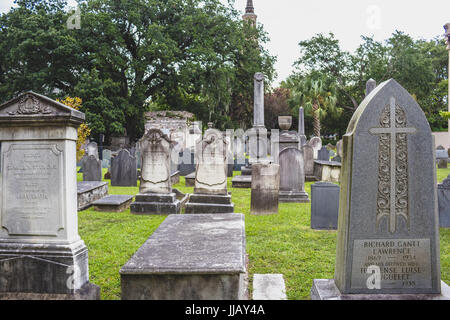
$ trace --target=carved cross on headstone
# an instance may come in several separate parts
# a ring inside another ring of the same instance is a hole
[[[383,217],[388,216],[389,232],[394,233],[397,229],[397,216],[402,216],[409,225],[408,210],[408,178],[407,171],[408,167],[407,158],[407,134],[414,134],[417,130],[412,127],[406,127],[406,117],[405,112],[402,107],[396,105],[395,97],[390,99],[390,105],[383,109],[380,121],[381,127],[371,128],[369,132],[374,135],[380,135],[379,156],[378,197],[377,195],[377,227]]]

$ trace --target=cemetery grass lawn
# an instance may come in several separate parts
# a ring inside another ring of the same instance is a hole
[[[249,257],[249,297],[251,298],[252,279],[254,273],[280,273],[284,276],[288,299],[299,300],[308,300],[313,279],[330,279],[334,277],[336,231],[318,231],[310,229],[310,204],[280,203],[278,215],[264,216],[250,216],[250,189],[231,189],[231,178],[228,178],[228,187],[232,194],[232,200],[235,205],[235,212],[245,214],[247,253]],[[120,299],[120,281],[119,270],[164,220],[166,216],[149,215],[145,216],[131,215],[129,209],[121,213],[98,212],[91,208],[79,212],[79,233],[89,249],[89,262],[90,282],[100,286],[102,299]],[[440,228],[441,261],[441,278],[450,285],[450,229]],[[134,195],[138,193],[138,187],[111,187],[109,179],[109,194],[127,194]],[[184,177],[180,177],[180,183],[173,187],[184,193],[193,193],[193,187],[185,187]],[[450,173],[450,169],[437,169],[438,184],[443,181]],[[308,182],[305,187],[309,195],[312,182]],[[82,181],[82,176],[79,172],[77,181]],[[234,175],[241,174],[234,171]]]

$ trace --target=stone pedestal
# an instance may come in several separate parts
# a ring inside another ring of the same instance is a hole
[[[441,294],[342,294],[336,285],[334,279],[314,279],[310,295],[311,300],[450,300],[450,287],[441,280]]]
[[[1,170],[2,176],[0,222],[0,299],[50,299],[56,295],[62,299],[99,299],[99,288],[89,283],[88,260],[88,252],[85,244],[78,234],[76,160],[77,127],[84,121],[84,114],[39,94],[29,92],[0,105]]]
[[[316,180],[316,181],[335,182],[339,182],[340,180],[341,164],[340,162],[330,161],[325,161],[315,160],[314,163],[314,176]]]
[[[220,215],[203,214],[199,215],[172,215],[167,218],[152,235],[120,270],[121,282],[121,295],[123,300],[234,300],[247,299],[247,276],[245,246],[245,227],[243,214],[228,214]]]
[[[185,214],[197,214],[208,213],[212,214],[233,213],[234,211],[234,205],[231,201],[231,195],[223,195],[201,194],[191,194],[187,203],[185,207]]]
[[[130,206],[130,212],[134,214],[179,214],[181,209],[181,203],[176,197],[175,193],[162,194],[152,193],[147,193],[143,194],[139,193],[141,194],[136,195],[135,200]]]
[[[319,182],[311,185],[311,229],[328,230],[337,230],[339,205],[339,194],[340,190],[339,186],[333,183],[325,182]]]

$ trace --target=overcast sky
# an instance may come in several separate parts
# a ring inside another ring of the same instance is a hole
[[[292,64],[300,55],[298,41],[309,39],[315,34],[333,32],[344,50],[354,51],[361,42],[360,35],[373,36],[380,41],[388,38],[396,30],[403,31],[416,38],[431,39],[444,33],[443,25],[450,21],[450,0],[409,1],[405,0],[276,0],[253,0],[257,21],[263,25],[268,34],[271,41],[266,46],[271,54],[277,56],[276,69],[278,73],[278,78],[275,85],[286,78],[293,71]],[[14,0],[0,0],[0,12],[8,11]],[[235,0],[234,7],[244,13],[247,0]],[[73,5],[76,1],[69,0]],[[220,0],[226,4],[227,0]]]

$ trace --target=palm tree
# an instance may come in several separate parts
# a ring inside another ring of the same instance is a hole
[[[320,119],[326,115],[328,111],[336,112],[336,89],[334,85],[327,83],[326,79],[320,78],[316,78],[308,76],[300,79],[298,81],[292,80],[290,84],[292,87],[292,98],[294,105],[299,107],[303,106],[306,112],[312,113],[313,120],[314,136],[321,137],[320,132],[321,128]]]

